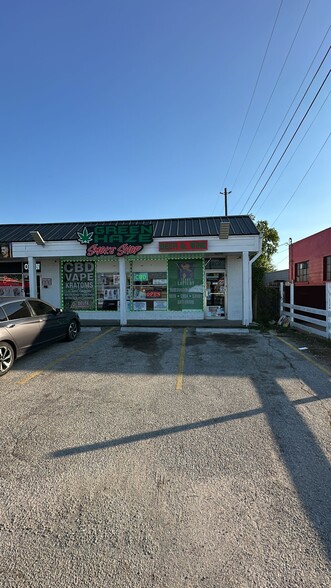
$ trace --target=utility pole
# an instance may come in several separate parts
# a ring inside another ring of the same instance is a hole
[[[225,189],[224,187],[224,192],[220,192],[220,194],[224,195],[225,203],[225,216],[229,216],[228,215],[227,198],[230,193],[231,195],[231,191],[228,192],[226,187]]]

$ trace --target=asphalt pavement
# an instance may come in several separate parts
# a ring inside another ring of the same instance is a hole
[[[116,327],[85,328],[73,343],[58,343],[18,361],[7,375],[0,379],[1,410],[0,415],[1,454],[0,465],[0,585],[4,588],[229,588],[233,587],[318,588],[330,586],[331,524],[331,371],[323,370],[272,334],[187,328],[123,329]]]

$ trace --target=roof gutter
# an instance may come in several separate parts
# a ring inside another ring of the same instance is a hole
[[[252,266],[252,264],[260,257],[262,253],[262,249],[263,233],[260,233],[259,236],[259,249],[258,251],[253,258],[249,260],[250,264],[251,268]]]

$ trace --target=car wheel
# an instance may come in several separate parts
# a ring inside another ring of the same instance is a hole
[[[13,348],[9,343],[5,342],[0,342],[0,376],[4,375],[9,371],[12,366],[14,362],[15,357]]]
[[[73,319],[74,320],[71,320],[67,328],[66,336],[66,340],[69,341],[74,341],[76,338],[78,334],[78,325],[77,321]]]

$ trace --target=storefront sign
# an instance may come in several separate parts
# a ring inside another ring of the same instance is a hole
[[[93,261],[83,262],[74,262],[68,261],[62,263],[63,300],[63,304],[64,308],[68,308],[76,310],[94,310],[95,305],[94,296],[95,289],[94,285],[95,279],[95,264]]]
[[[40,261],[36,261],[35,266],[37,272],[40,272],[41,270],[41,263]],[[29,265],[27,262],[23,264],[23,271],[27,272],[29,269]]]
[[[168,309],[176,311],[187,310],[203,310],[203,264],[201,259],[186,260],[169,260],[168,265]]]
[[[133,278],[134,282],[139,282],[148,281],[148,273],[146,272],[134,272],[133,274]]]
[[[86,244],[86,256],[90,257],[109,256],[113,255],[118,257],[130,255],[136,255],[142,250],[144,245],[151,243],[153,240],[153,224],[146,225],[98,225],[92,228],[84,227],[83,232],[77,232],[78,241],[82,244]]]
[[[178,252],[189,251],[193,252],[197,251],[208,250],[208,240],[200,240],[196,241],[175,241],[159,242],[159,252]]]

